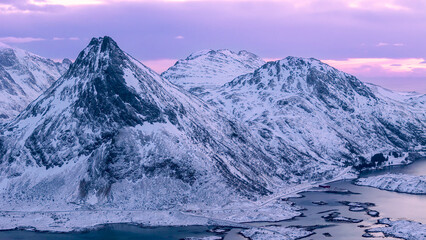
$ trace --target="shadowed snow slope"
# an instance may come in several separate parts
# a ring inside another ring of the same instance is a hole
[[[221,115],[202,102],[168,82],[120,49],[110,37],[92,39],[89,45],[82,51],[66,73],[14,120],[1,129],[0,142],[0,188],[2,208],[37,209],[55,209],[74,208],[69,203],[116,207],[123,209],[167,209],[181,205],[196,203],[200,205],[220,205],[236,199],[254,199],[271,193],[278,186],[282,186],[287,180],[275,161],[260,150],[252,141],[248,131],[235,122]]]
[[[282,60],[274,62],[269,62],[252,73],[240,76],[227,84],[203,96],[205,100],[246,123],[249,128],[270,154],[293,161],[299,156],[320,161],[335,162],[361,167],[366,166],[372,166],[386,160],[386,156],[378,154],[391,151],[402,152],[419,149],[426,144],[425,126],[426,118],[425,105],[421,103],[422,96],[404,99],[386,98],[381,95],[377,95],[368,87],[352,75],[341,72],[318,60],[293,57],[288,57]],[[371,164],[370,160],[375,162]]]
[[[23,50],[10,47],[6,45],[0,45],[0,123],[8,121],[19,114],[30,102],[34,100],[43,92],[67,70],[71,62],[67,58],[61,63],[59,63],[36,55]]]
[[[162,76],[175,84],[180,86],[193,93],[199,95],[213,88],[219,87],[240,75],[252,72],[263,65],[265,61],[253,54],[246,51],[239,51],[238,53],[224,49],[222,50],[204,50],[192,54],[185,59],[181,59],[173,66],[163,73]]]

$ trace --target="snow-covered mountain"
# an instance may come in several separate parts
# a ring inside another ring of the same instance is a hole
[[[318,60],[293,57],[288,57],[279,61],[269,62],[252,73],[242,75],[225,85],[203,96],[205,100],[246,123],[248,127],[257,138],[266,151],[275,156],[298,162],[294,156],[304,156],[309,159],[315,159],[319,161],[329,161],[346,165],[365,166],[371,165],[370,160],[379,162],[387,157],[379,154],[392,151],[405,152],[426,144],[426,112],[424,106],[419,99],[425,97],[416,95],[415,99],[409,98],[402,100],[386,98],[370,88],[353,76],[342,72]],[[407,104],[408,99],[414,103]]]
[[[71,63],[71,61],[67,59],[60,63],[34,54],[21,49],[13,48],[1,43],[0,48],[0,123],[8,121],[20,113],[30,102],[34,100],[43,92],[66,71]]]
[[[426,94],[424,94],[416,92],[399,92],[387,89],[371,83],[366,83],[366,84],[376,96],[386,101],[390,101],[398,103],[408,104],[411,108],[411,110],[415,109],[419,110],[424,113],[426,108]]]
[[[221,209],[225,206],[248,206],[254,220],[261,215],[257,208],[271,204],[277,209],[275,213],[287,212],[281,201],[273,201],[300,182],[305,189],[313,182],[344,176],[349,170],[341,171],[346,166],[365,165],[385,159],[380,153],[394,151],[405,151],[415,146],[425,145],[425,117],[418,106],[405,106],[402,102],[384,100],[376,96],[369,88],[354,77],[339,71],[317,60],[290,57],[280,61],[267,63],[253,72],[238,77],[219,88],[212,88],[202,96],[210,105],[166,80],[120,49],[110,37],[93,38],[64,75],[14,119],[0,128],[0,207],[5,210],[69,210],[80,209],[160,210],[181,214],[179,210],[193,207],[207,216],[225,219],[235,217],[234,208],[224,208],[232,214],[225,216],[208,209]],[[105,222],[115,218],[105,217]],[[113,211],[107,214],[120,214]]]
[[[264,60],[252,53],[245,51],[234,52],[226,49],[220,50],[203,50],[192,54],[185,59],[178,60],[175,65],[171,67],[160,76],[167,79],[173,83],[197,95],[201,95],[207,90],[219,87],[232,80],[236,77],[253,71],[265,64]]]
[[[186,204],[209,205],[220,205],[236,199],[255,199],[268,194],[287,183],[291,175],[281,162],[277,161],[266,154],[253,142],[249,132],[238,123],[225,117],[201,101],[167,81],[120,49],[110,37],[93,38],[88,46],[82,51],[66,73],[16,118],[0,130],[0,195],[2,209],[74,209],[73,203],[87,205],[118,207],[122,209],[167,209]]]

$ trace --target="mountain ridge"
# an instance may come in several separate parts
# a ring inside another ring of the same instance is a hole
[[[65,59],[60,63],[37,55],[21,49],[11,47],[4,44],[0,49],[0,92],[3,96],[0,99],[0,123],[9,121],[17,115],[33,100],[36,98],[66,71],[70,64],[70,60]]]

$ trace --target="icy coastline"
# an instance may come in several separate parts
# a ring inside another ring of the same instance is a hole
[[[298,239],[312,235],[313,233],[302,228],[289,227],[275,226],[266,226],[268,227],[256,228],[252,228],[241,231],[240,234],[252,240],[291,240]]]
[[[368,228],[367,232],[381,232],[385,234],[385,236],[390,236],[404,239],[409,240],[415,240],[426,239],[426,225],[417,222],[405,220],[399,220],[393,221],[388,218],[384,218],[379,220],[378,219],[378,224],[385,224],[387,227],[381,227],[369,229]]]
[[[420,195],[426,194],[426,176],[416,176],[401,174],[386,174],[382,175],[364,178],[358,179],[355,184],[363,186],[368,186],[373,187],[384,190],[413,194],[422,194]]]

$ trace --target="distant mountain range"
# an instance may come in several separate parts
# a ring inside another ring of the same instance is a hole
[[[266,63],[255,55],[244,51],[237,53],[226,50],[198,52],[180,61],[160,76],[120,49],[111,37],[94,38],[64,74],[14,119],[0,128],[0,195],[2,209],[73,209],[77,206],[94,208],[167,210],[185,206],[220,206],[239,201],[255,201],[283,190],[289,185],[331,179],[346,167],[362,168],[386,162],[388,155],[410,157],[407,152],[421,154],[426,144],[426,125],[425,96],[417,94],[400,94],[375,86],[364,84],[355,77],[337,70],[317,60],[293,57]]]
[[[30,102],[34,100],[42,93],[67,70],[72,61],[65,59],[60,63],[20,49],[1,44],[0,47],[0,123],[9,121],[20,113]]]

